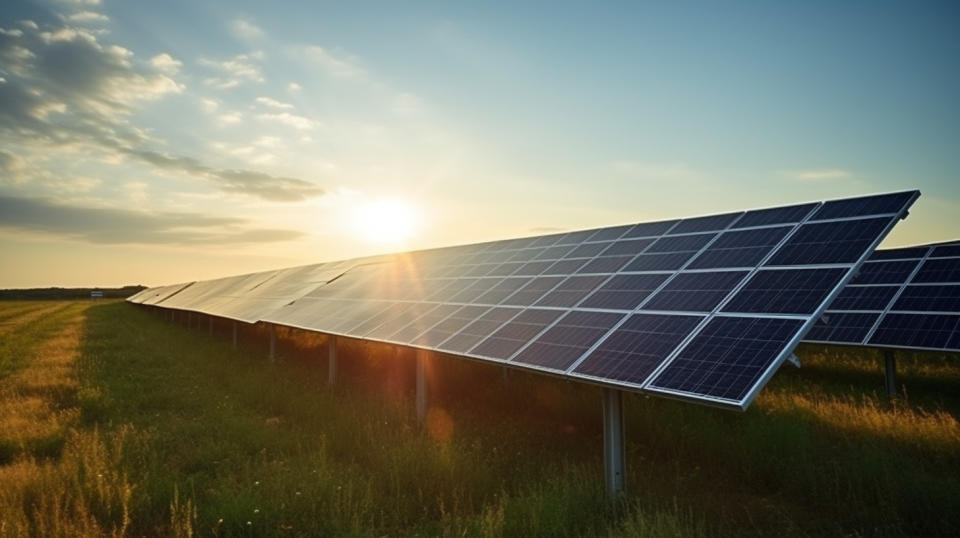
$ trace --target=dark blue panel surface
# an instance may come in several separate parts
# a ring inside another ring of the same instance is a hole
[[[540,366],[562,371],[566,369],[613,327],[626,314],[616,314],[592,312],[571,311],[515,357],[512,362],[516,362]]]
[[[500,359],[508,359],[549,325],[563,315],[563,311],[535,309],[527,309],[501,327],[478,345],[469,351],[470,355]]]
[[[396,332],[387,337],[388,340],[398,342],[412,342],[423,333],[438,323],[448,318],[463,307],[453,305],[437,305],[436,307],[410,322]]]
[[[600,243],[587,243],[578,246],[565,256],[567,258],[580,258],[587,257],[592,258],[600,253],[610,246],[613,242],[602,242]]]
[[[916,193],[912,191],[896,193],[841,200],[826,202],[814,215],[811,220],[820,220],[851,217],[893,213],[898,213]]]
[[[807,314],[813,313],[846,274],[846,269],[792,269],[790,270],[762,270],[754,274],[743,288],[739,290],[723,308],[723,312]]]
[[[617,272],[633,259],[633,256],[608,256],[606,257],[595,258],[576,271],[580,274],[591,273],[610,273]]]
[[[760,263],[763,259],[786,235],[793,228],[788,226],[723,232],[708,248],[698,255],[687,268],[694,269],[703,269],[733,267],[752,267]]]
[[[575,373],[637,384],[642,383],[671,353],[700,322],[703,318],[699,316],[683,316],[648,314],[634,314],[601,343],[574,371]]]
[[[545,271],[555,262],[551,261],[531,261],[523,265],[512,274],[515,276],[534,276],[542,274]]]
[[[890,345],[898,347],[913,347],[960,350],[960,315],[947,315],[923,314],[919,315],[890,313],[884,316],[877,330],[870,339],[869,344],[882,345]]]
[[[599,229],[586,240],[592,242],[601,241],[606,241],[618,239],[635,225],[625,225],[623,226],[619,226]]]
[[[846,286],[829,307],[833,310],[883,311],[889,305],[890,301],[900,288],[899,286]]]
[[[681,273],[671,280],[643,306],[643,310],[660,310],[702,312],[711,312],[749,272],[747,271],[722,271],[720,272],[692,273]]]
[[[651,383],[652,387],[738,401],[744,399],[763,374],[770,368],[803,324],[804,320],[763,318],[738,318],[718,317],[709,321],[702,331],[687,344],[670,364],[665,367]]]
[[[496,305],[502,302],[506,298],[531,281],[532,277],[511,277],[498,282],[494,279],[494,284],[488,287],[486,291],[471,302],[478,304]]]
[[[726,228],[743,213],[740,212],[725,214],[684,219],[670,230],[669,235],[722,230]]]
[[[561,246],[553,246],[545,249],[536,256],[533,260],[556,260],[562,258],[576,247],[572,245],[563,245]]]
[[[805,337],[806,341],[813,341],[860,344],[873,326],[880,314],[876,312],[870,313],[837,313],[829,312],[819,320]]]
[[[522,311],[520,309],[499,307],[491,309],[465,326],[451,337],[436,347],[438,350],[455,353],[465,353],[505,323]]]
[[[576,272],[581,267],[587,263],[590,260],[586,258],[579,258],[577,259],[563,259],[557,261],[543,272],[544,275],[568,275]]]
[[[664,234],[680,220],[679,219],[673,220],[635,224],[624,236],[625,238],[646,237],[656,237]]]
[[[635,255],[640,253],[648,246],[654,242],[654,239],[646,238],[648,239],[640,239],[620,240],[613,243],[599,255],[603,256],[608,256]]]
[[[935,247],[931,253],[931,257],[960,257],[960,245],[949,245],[945,246]]]
[[[527,306],[531,306],[565,278],[558,276],[550,276],[548,277],[537,277],[529,282],[511,296],[504,300],[502,304],[508,305]]]
[[[718,234],[715,233],[700,234],[683,236],[668,236],[659,239],[644,252],[648,253],[698,251]]]
[[[960,313],[960,285],[911,285],[905,287],[902,293],[893,306],[891,310],[900,311],[943,312]]]
[[[570,276],[535,304],[537,306],[563,307],[567,308],[572,307],[578,303],[585,297],[603,283],[610,276],[602,275],[592,275],[588,276]]]
[[[809,203],[793,206],[772,208],[748,211],[745,215],[734,224],[731,228],[742,228],[778,224],[797,223],[803,220],[818,203]]]
[[[665,281],[668,275],[662,274],[654,274],[652,275],[617,275],[612,278],[586,299],[580,306],[584,308],[594,308],[624,310],[633,310],[653,291]]]
[[[489,309],[486,307],[467,305],[459,308],[447,317],[433,326],[424,330],[411,340],[413,344],[429,347],[435,347],[477,319]]]
[[[696,254],[696,251],[685,251],[687,252],[645,254],[641,254],[626,266],[623,269],[624,272],[659,271],[674,271],[681,268],[686,262]]]
[[[859,274],[851,281],[851,284],[901,284],[905,282],[919,262],[919,260],[903,260],[899,261],[889,261],[871,262],[865,263],[861,266]]]
[[[819,223],[808,223],[801,226],[767,263],[767,265],[806,265],[856,262],[878,238],[884,229],[890,222],[890,218],[876,218],[850,221],[843,221]]]
[[[912,282],[919,283],[945,283],[960,282],[960,259],[946,258],[941,259],[927,259],[923,264],[915,276]]]

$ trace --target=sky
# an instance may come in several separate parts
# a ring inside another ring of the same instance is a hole
[[[81,0],[39,1],[5,0],[0,7],[0,287],[166,284],[381,253],[915,188],[923,195],[882,246],[960,239],[960,4],[953,2],[580,2],[345,2]]]

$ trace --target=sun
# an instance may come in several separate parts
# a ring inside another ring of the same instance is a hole
[[[409,239],[417,232],[420,225],[420,214],[416,207],[407,201],[400,199],[383,199],[368,202],[357,207],[353,219],[353,227],[356,232],[368,241],[387,244],[399,244]]]

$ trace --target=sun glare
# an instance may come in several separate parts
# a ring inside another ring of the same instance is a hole
[[[371,242],[395,244],[404,242],[415,234],[420,224],[420,217],[416,207],[407,202],[397,199],[382,200],[372,201],[358,207],[354,214],[353,225],[355,230],[366,239]]]

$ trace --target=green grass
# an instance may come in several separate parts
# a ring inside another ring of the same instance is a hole
[[[798,351],[804,368],[785,367],[745,414],[635,395],[626,397],[628,496],[614,506],[603,501],[599,389],[516,371],[503,380],[499,368],[441,356],[431,359],[432,406],[425,428],[416,423],[412,405],[413,354],[373,344],[341,342],[339,385],[327,388],[323,337],[281,330],[280,358],[274,364],[264,358],[263,330],[244,330],[240,352],[231,348],[227,325],[218,323],[216,336],[185,328],[125,303],[44,303],[50,311],[8,333],[17,343],[0,347],[0,407],[7,401],[0,435],[0,536],[34,535],[369,536],[857,536],[958,535],[960,529],[960,363],[955,356],[903,355],[898,364],[906,390],[892,402],[883,395],[879,356],[871,351],[807,346]],[[39,304],[0,303],[0,327],[30,315]],[[47,419],[27,435],[14,425],[19,414],[38,424],[41,411]],[[54,344],[70,334],[78,319],[82,326],[75,346]]]

